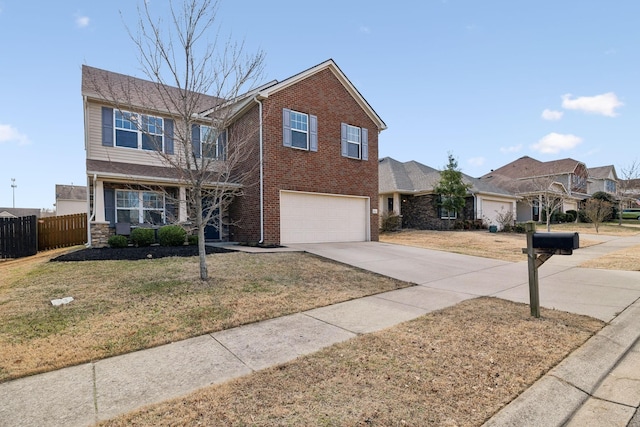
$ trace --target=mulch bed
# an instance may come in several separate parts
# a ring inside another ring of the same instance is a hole
[[[138,247],[116,248],[90,248],[74,251],[51,259],[51,261],[88,261],[111,260],[134,260],[153,259],[167,257],[187,257],[198,256],[198,245],[190,245],[188,246],[160,246]],[[206,254],[226,253],[234,251],[224,248],[209,246],[205,246]]]

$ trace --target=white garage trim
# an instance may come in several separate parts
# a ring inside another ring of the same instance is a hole
[[[280,190],[280,240],[282,244],[335,242],[370,241],[370,201],[368,197]]]

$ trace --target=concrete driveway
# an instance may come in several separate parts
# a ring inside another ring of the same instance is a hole
[[[443,308],[466,299],[482,296],[492,296],[529,304],[528,269],[526,259],[516,263],[399,245],[376,242],[354,242],[347,243],[298,244],[292,247],[336,261],[419,285],[405,290],[407,301],[419,305],[430,304],[428,309]],[[608,322],[640,297],[640,272],[578,268],[578,264],[611,252],[640,244],[640,236],[624,237],[597,236],[604,243],[575,251],[573,256],[554,256],[538,269],[541,306],[591,316]],[[403,297],[403,292],[393,291],[393,298]]]

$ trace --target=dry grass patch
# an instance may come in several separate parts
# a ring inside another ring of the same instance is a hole
[[[514,262],[525,261],[527,256],[521,252],[526,246],[526,235],[515,233],[491,233],[485,230],[473,231],[446,231],[424,230],[403,230],[398,232],[381,233],[379,238],[381,242],[419,247],[437,250]],[[575,232],[587,234],[594,234],[595,230],[591,224],[572,224],[553,224],[551,232]],[[606,224],[601,226],[599,234],[620,236],[633,235],[640,233],[638,228]],[[583,248],[601,243],[596,240],[580,237],[580,247]],[[546,227],[538,226],[538,232],[546,232]]]
[[[424,426],[478,426],[518,395],[602,327],[603,321],[543,308],[541,319],[531,318],[528,306],[491,298],[482,298],[469,301],[377,333],[365,335],[280,366],[193,393],[187,397],[159,404],[105,423],[109,426],[208,425],[296,426],[300,425],[363,426],[419,425]]]
[[[408,286],[402,282],[302,253],[248,254],[244,253],[213,254],[207,257],[211,280],[205,284],[198,279],[198,258],[167,258],[138,261],[100,261],[47,263],[45,258],[29,263],[0,264],[0,381],[59,368],[150,347],[244,324],[281,316],[364,296]],[[49,300],[68,296],[75,298],[71,304],[54,308]]]
[[[403,230],[398,232],[386,233],[381,233],[379,239],[382,242],[419,247],[468,255],[498,259],[515,262],[526,260],[526,255],[522,255],[522,248],[526,247],[526,235],[511,233],[490,233],[486,230],[478,231],[445,231],[423,230]]]
[[[581,264],[580,267],[602,269],[608,269],[630,271],[640,271],[640,246],[636,246],[634,247],[614,252],[593,260],[587,261]]]

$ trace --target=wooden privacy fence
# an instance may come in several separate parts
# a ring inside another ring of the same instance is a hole
[[[27,217],[9,218],[0,218],[0,259],[13,258],[18,258],[34,255],[38,252],[37,230],[36,226],[37,222],[36,216],[25,216]]]
[[[71,246],[83,244],[87,242],[87,213],[42,218],[38,220],[38,250],[45,250]]]

